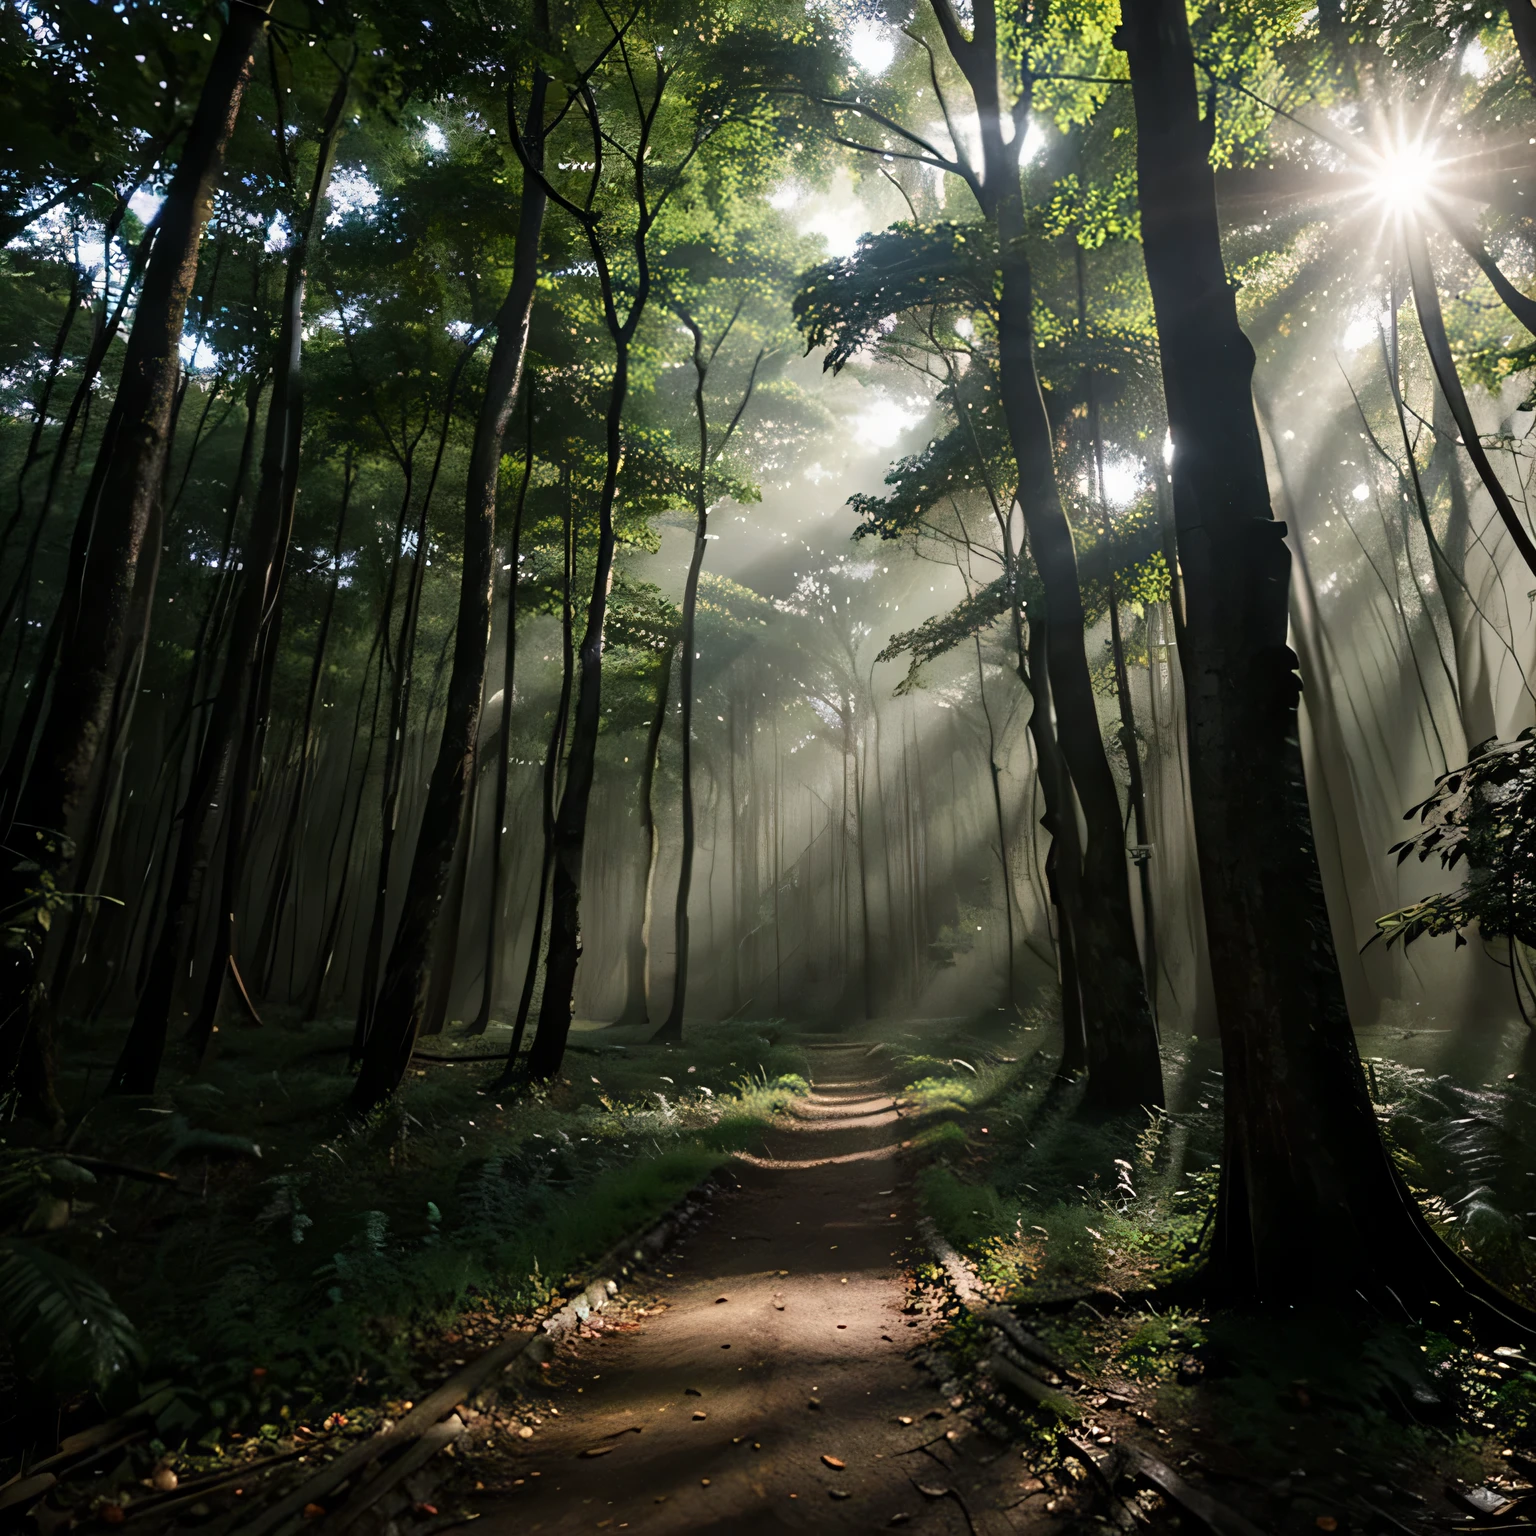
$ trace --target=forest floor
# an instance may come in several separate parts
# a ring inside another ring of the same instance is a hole
[[[670,1253],[645,1302],[609,1322],[606,1314],[556,1357],[538,1437],[518,1442],[492,1466],[475,1456],[468,1464],[485,1486],[473,1501],[487,1536],[515,1532],[864,1530],[909,1522],[913,1530],[965,1531],[968,1519],[953,1493],[980,1511],[1024,1498],[1013,1457],[1004,1472],[968,1460],[964,1448],[975,1439],[913,1355],[929,1342],[936,1319],[912,1301],[911,1270],[927,1256],[912,1244],[918,1216],[895,1104],[866,1044],[812,1047],[812,1092],[796,1101],[765,1138],[768,1155],[741,1154],[737,1185],[681,1249]]]
[[[1222,1536],[1517,1530],[1536,1507],[1536,1367],[1517,1349],[1372,1320],[1212,1312],[1170,1287],[1199,1263],[1219,1178],[1220,1086],[1209,1044],[1184,1040],[1165,1048],[1170,1110],[1115,1123],[1084,1119],[1076,1086],[1057,1081],[1048,1018],[879,1021],[832,1036],[770,1022],[694,1027],[681,1047],[613,1029],[583,1033],[558,1084],[500,1092],[472,1063],[504,1036],[430,1041],[404,1095],[366,1126],[346,1123],[343,1023],[233,1033],[198,1070],[174,1068],[154,1101],[111,1104],[66,1081],[77,1142],[99,1158],[175,1171],[175,1180],[58,1184],[57,1153],[0,1147],[34,1217],[16,1225],[20,1243],[84,1267],[141,1327],[140,1407],[78,1393],[58,1412],[0,1380],[0,1456],[0,1505],[62,1439],[57,1481],[25,1505],[42,1536],[92,1522],[241,1536],[279,1496],[392,1434],[486,1355],[539,1335],[622,1248],[683,1203],[694,1214],[536,1367],[462,1394],[439,1448],[356,1521],[343,1478],[265,1531],[421,1536],[470,1520],[493,1536],[529,1531],[871,1530],[892,1525],[940,1533],[1209,1527]],[[1373,1059],[1370,1087],[1400,1165],[1445,1236],[1527,1297],[1532,1271],[1513,1211],[1536,1172],[1536,1101],[1518,1081],[1468,1086]]]

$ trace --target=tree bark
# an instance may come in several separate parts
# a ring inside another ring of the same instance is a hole
[[[1075,944],[1087,1039],[1090,1107],[1109,1114],[1163,1103],[1160,1057],[1135,938],[1118,790],[1106,758],[1085,650],[1084,615],[1072,535],[1058,492],[1052,437],[1034,359],[1033,289],[1016,144],[1003,140],[1002,119],[1011,117],[1018,132],[1020,113],[1006,113],[1001,100],[996,0],[975,0],[973,35],[965,39],[946,0],[933,0],[950,49],[968,81],[978,112],[984,174],[979,196],[998,233],[1000,281],[998,330],[1000,393],[1018,476],[1016,494],[1044,591],[1043,618],[1049,634],[1048,665],[1060,747],[1087,825],[1081,876],[1083,898]]]
[[[1379,1133],[1351,1029],[1323,898],[1303,779],[1298,733],[1299,684],[1287,636],[1290,558],[1273,513],[1250,388],[1255,356],[1241,329],[1222,257],[1210,148],[1212,124],[1201,118],[1184,0],[1124,0],[1119,42],[1129,55],[1136,118],[1143,244],[1155,311],[1174,454],[1173,497],[1186,610],[1180,652],[1186,686],[1192,797],[1201,883],[1223,1050],[1225,1145],[1210,1278],[1220,1295],[1268,1303],[1353,1302],[1360,1294],[1416,1313],[1431,1302],[1505,1311],[1502,1322],[1529,1337],[1529,1323],[1435,1239],[1391,1162]]]
[[[513,518],[508,561],[510,570],[503,656],[502,704],[491,842],[492,856],[489,886],[483,989],[480,1007],[468,1033],[478,1036],[486,1031],[497,995],[504,938],[502,922],[506,898],[503,868],[511,750],[511,717],[514,695],[522,520],[534,459],[533,430],[533,390],[526,391],[525,413],[527,425],[523,471]]]
[[[659,855],[659,829],[655,817],[653,800],[655,775],[669,702],[673,651],[678,647],[670,644],[660,658],[654,709],[647,735],[639,792],[641,831],[645,855],[639,887],[640,897],[639,921],[632,925],[628,959],[626,1001],[618,1023],[641,1025],[649,1024],[649,982],[655,874]]]
[[[444,723],[396,935],[382,983],[351,1104],[358,1112],[369,1110],[396,1089],[404,1075],[425,1015],[434,936],[472,776],[489,646],[495,570],[494,518],[502,445],[521,381],[538,274],[540,239],[547,198],[540,178],[524,169],[511,284],[497,320],[497,335],[473,444],[466,492],[463,561],[454,654]],[[536,168],[541,166],[547,76],[536,71],[523,143]]]
[[[629,379],[629,336],[626,329],[617,338],[616,357],[605,422],[607,461],[598,507],[599,529],[592,588],[578,661],[579,687],[573,718],[566,781],[554,827],[550,933],[538,1023],[528,1062],[529,1075],[542,1081],[553,1077],[560,1068],[573,1016],[575,979],[581,951],[580,901],[587,809],[595,774],[595,758],[601,718],[601,667],[604,623],[615,549],[613,510],[622,451],[621,426]]]
[[[1532,93],[1536,96],[1536,9],[1526,0],[1506,0],[1506,6],[1512,29]]]
[[[337,83],[323,124],[308,205],[287,261],[274,379],[263,443],[260,478],[242,560],[243,570],[229,636],[224,667],[184,807],[162,928],[130,1030],[108,1088],[113,1093],[144,1094],[154,1091],[185,948],[193,935],[201,889],[201,858],[213,825],[217,791],[233,763],[235,789],[223,816],[225,839],[213,952],[208,958],[203,1001],[191,1031],[196,1049],[206,1047],[227,962],[234,915],[229,909],[240,872],[250,788],[255,770],[255,726],[261,711],[263,659],[270,654],[274,616],[278,611],[297,486],[298,418],[302,400],[303,305],[309,261],[313,252],[350,82],[350,71]]]
[[[6,946],[0,1018],[0,1095],[6,1092],[28,1032],[43,936],[51,915],[45,892],[51,883],[66,880],[71,860],[68,827],[88,785],[108,719],[121,662],[138,557],[156,500],[162,492],[169,420],[180,370],[179,349],[186,309],[195,282],[200,245],[246,84],[253,49],[265,28],[270,0],[251,0],[232,9],[214,52],[180,162],[169,186],[118,384],[118,429],[103,450],[111,455],[92,518],[88,549],[36,754],[11,823],[9,845],[38,866],[37,872],[8,866],[0,877],[0,910],[27,914],[22,942]]]
[[[562,603],[562,659],[561,682],[542,771],[542,808],[543,842],[531,941],[506,1067],[496,1086],[505,1087],[512,1081],[531,1009],[555,851],[556,791],[559,767],[564,751],[575,664],[572,596],[574,559],[572,490],[569,469],[564,475],[565,513],[563,530]]]

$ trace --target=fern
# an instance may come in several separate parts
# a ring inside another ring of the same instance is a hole
[[[143,1367],[144,1353],[134,1326],[99,1283],[77,1267],[34,1244],[17,1241],[0,1241],[0,1325],[23,1375],[61,1399],[89,1389],[103,1391]]]

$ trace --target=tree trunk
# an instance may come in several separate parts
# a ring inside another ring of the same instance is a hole
[[[579,689],[573,718],[566,781],[555,822],[550,931],[539,1019],[527,1066],[533,1079],[548,1080],[559,1071],[573,1016],[575,979],[581,951],[580,901],[587,809],[595,774],[595,758],[601,719],[601,670],[603,631],[615,549],[613,511],[622,452],[621,426],[629,379],[629,335],[619,334],[606,418],[607,463],[599,501],[599,537],[586,625],[579,652]]]
[[[1526,0],[1505,0],[1512,29],[1532,94],[1536,96],[1536,9]]]
[[[540,239],[547,198],[540,179],[524,170],[511,284],[497,321],[497,335],[471,453],[466,499],[463,560],[454,653],[444,723],[395,939],[386,968],[351,1105],[364,1112],[394,1092],[405,1074],[424,1016],[434,935],[472,776],[489,645],[495,569],[494,515],[502,446],[521,378],[538,275]],[[524,143],[537,166],[541,166],[546,76],[539,70],[535,76]]]
[[[654,1038],[658,1040],[682,1040],[690,946],[689,905],[696,840],[692,737],[697,600],[699,583],[708,537],[707,477],[709,454],[705,392],[706,368],[703,363],[702,339],[696,327],[692,327],[696,376],[694,402],[699,435],[699,459],[695,492],[695,538],[685,583],[682,615],[680,695],[681,862],[674,909],[675,965],[673,997],[667,1017]],[[734,760],[734,740],[730,745]],[[733,859],[733,882],[736,875]]]
[[[1016,495],[1044,591],[1044,621],[1049,632],[1048,661],[1060,746],[1086,821],[1080,922],[1074,936],[1087,1036],[1089,1075],[1088,1103],[1099,1112],[1121,1112],[1164,1102],[1159,1051],[1136,944],[1118,791],[1105,754],[1085,650],[1084,615],[1071,529],[1058,493],[1051,431],[1035,366],[1032,284],[1016,144],[1003,141],[999,66],[996,0],[977,0],[972,39],[962,38],[947,5],[940,0],[947,40],[976,100],[985,173],[982,203],[997,228],[1001,285],[998,324],[1000,393],[1018,475]]]
[[[1006,967],[1005,1006],[1011,1012],[1016,1006],[1015,964],[1016,948],[1013,918],[1013,890],[1008,854],[1005,816],[1001,790],[1001,771],[997,759],[997,744],[995,728],[986,695],[984,670],[980,638],[978,634],[973,636],[976,654],[979,696],[987,733],[988,770],[998,842],[998,854],[1005,906]]]
[[[670,696],[673,646],[660,657],[654,713],[647,735],[639,792],[641,830],[645,856],[639,888],[641,897],[638,923],[632,923],[628,960],[627,998],[618,1023],[641,1025],[649,1023],[649,979],[655,873],[659,854],[659,830],[654,813],[653,796],[655,775]]]
[[[1414,1310],[1440,1302],[1485,1310],[1507,1305],[1433,1237],[1381,1141],[1347,1013],[1324,902],[1303,780],[1297,717],[1299,685],[1287,636],[1290,558],[1273,513],[1250,387],[1255,356],[1238,323],[1234,291],[1223,265],[1210,150],[1212,123],[1201,118],[1184,0],[1125,0],[1119,41],[1129,56],[1138,134],[1138,170],[1145,259],[1154,302],[1174,455],[1172,487],[1186,609],[1180,651],[1185,680],[1197,851],[1223,1050],[1225,1139],[1211,1278],[1222,1295],[1277,1304],[1353,1302],[1359,1295]],[[1529,1325],[1503,1321],[1529,1337]]]
[[[201,854],[212,843],[216,791],[233,761],[236,792],[226,807],[224,863],[213,953],[208,957],[209,984],[191,1032],[198,1052],[206,1046],[228,957],[234,915],[228,910],[240,873],[250,787],[255,773],[255,727],[261,708],[263,661],[270,654],[296,497],[297,414],[302,404],[303,295],[350,82],[350,73],[339,80],[324,121],[307,211],[288,257],[273,386],[263,443],[260,479],[242,560],[243,570],[230,631],[224,667],[184,807],[162,929],[130,1030],[108,1088],[112,1093],[152,1093],[160,1064],[184,950],[194,932],[201,889]]]
[[[5,948],[4,1012],[0,1014],[0,1095],[6,1092],[29,1030],[42,940],[51,915],[46,892],[66,880],[71,860],[68,827],[91,778],[118,677],[139,553],[163,479],[169,421],[180,368],[179,349],[187,304],[195,281],[200,244],[244,92],[252,51],[265,28],[270,0],[254,0],[232,9],[213,55],[182,156],[167,192],[117,391],[119,427],[103,450],[111,454],[98,503],[87,511],[93,522],[87,552],[37,751],[17,804],[10,842],[37,871],[8,867],[0,877],[0,910],[29,914],[21,941]]]
[[[292,886],[297,840],[304,808],[311,758],[314,754],[316,713],[339,584],[341,548],[355,477],[353,450],[349,444],[343,475],[343,486],[331,556],[331,577],[315,643],[300,735],[296,780],[276,857],[276,871],[255,950],[261,964],[259,988],[262,995],[270,993],[287,896]]]
[[[1144,983],[1154,1025],[1157,1018],[1157,954],[1155,917],[1149,864],[1147,822],[1142,769],[1126,661],[1119,603],[1115,588],[1115,571],[1109,570],[1107,581],[1112,659],[1120,721],[1121,741],[1127,764],[1128,794],[1140,853],[1136,860],[1141,899],[1143,943],[1142,952]],[[1085,381],[1095,486],[1103,531],[1108,537],[1111,527],[1105,484],[1103,440],[1096,378],[1090,366]],[[1086,259],[1082,243],[1075,242],[1079,326],[1086,339],[1088,315],[1087,308]]]
[[[491,843],[492,850],[481,1004],[468,1032],[477,1036],[486,1032],[496,999],[505,938],[502,925],[506,896],[503,870],[511,749],[511,713],[513,709],[518,611],[518,591],[522,519],[534,458],[533,435],[533,389],[526,393],[525,413],[527,426],[523,472],[514,513],[509,548],[509,579],[503,655],[502,705]]]
[[[507,1086],[513,1079],[530,1012],[537,976],[545,913],[555,855],[556,791],[560,761],[563,755],[574,676],[574,649],[572,592],[574,559],[572,490],[568,469],[564,477],[565,513],[563,533],[562,656],[561,682],[542,771],[542,803],[543,843],[530,948],[506,1065],[497,1087]]]

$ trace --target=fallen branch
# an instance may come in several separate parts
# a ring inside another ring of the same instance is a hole
[[[329,1528],[339,1536],[381,1498],[440,1451],[463,1434],[466,1426],[455,1411],[443,1422],[432,1427],[407,1451],[370,1481],[361,1485],[329,1522]]]

